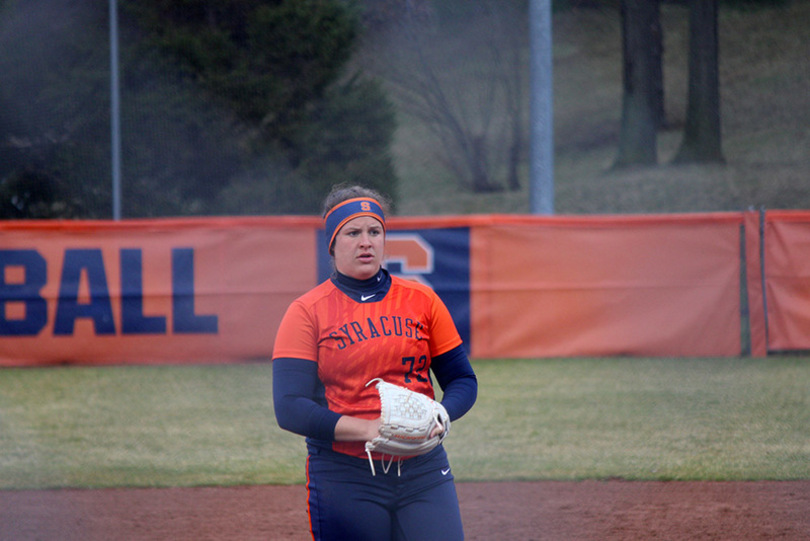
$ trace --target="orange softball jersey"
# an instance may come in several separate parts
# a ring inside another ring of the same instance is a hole
[[[324,282],[292,303],[281,322],[274,346],[273,358],[295,358],[318,362],[318,376],[323,384],[329,409],[337,413],[372,419],[380,415],[380,403],[376,388],[365,385],[374,378],[401,385],[434,398],[434,392],[429,373],[432,358],[459,346],[462,342],[448,310],[433,290],[423,284],[391,276],[391,287],[387,292],[361,298],[360,303],[336,287],[331,280]],[[333,449],[365,458],[364,442],[334,442]]]

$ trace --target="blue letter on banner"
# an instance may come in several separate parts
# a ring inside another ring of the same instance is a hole
[[[194,253],[192,248],[177,248],[172,250],[172,275],[173,297],[173,329],[175,333],[210,333],[214,334],[218,332],[218,319],[216,315],[196,315],[194,301]]]
[[[122,334],[166,334],[166,318],[162,316],[143,316],[143,309],[142,251],[138,249],[122,249],[120,253],[121,275]]]
[[[47,277],[46,271],[47,267],[45,259],[36,250],[0,250],[0,335],[7,336],[33,336],[38,334],[45,326],[47,322],[47,304],[45,300],[39,293],[46,283]],[[25,308],[25,318],[18,320],[7,320],[6,309],[7,303],[22,302]],[[6,267],[23,267],[24,279],[22,283],[6,283]]]
[[[65,254],[54,326],[54,335],[70,335],[74,333],[75,319],[80,318],[89,318],[93,320],[96,334],[103,335],[112,335],[116,332],[106,275],[103,263],[102,251],[98,249],[67,249]],[[86,271],[88,280],[90,299],[88,303],[79,303],[79,288],[82,271]]]

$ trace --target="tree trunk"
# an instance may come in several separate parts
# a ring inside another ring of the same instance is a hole
[[[689,69],[688,102],[683,140],[680,148],[673,161],[677,163],[704,162],[724,162],[721,145],[721,124],[720,120],[718,22],[718,0],[693,0],[690,4],[689,29]]]
[[[657,105],[658,79],[661,73],[660,66],[656,66],[656,61],[660,63],[660,37],[659,4],[658,0],[621,0],[621,9],[623,53],[623,87],[622,116],[618,156],[613,167],[656,164],[657,160],[657,149],[656,132],[658,127],[659,117]]]

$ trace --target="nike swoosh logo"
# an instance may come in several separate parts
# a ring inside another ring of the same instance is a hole
[[[373,295],[367,295],[369,296],[363,295],[361,297],[361,301],[366,301],[376,296],[376,294],[371,294]]]
[[[450,468],[445,469],[447,470],[443,469],[441,471],[442,475],[445,476],[449,474],[451,470]]]

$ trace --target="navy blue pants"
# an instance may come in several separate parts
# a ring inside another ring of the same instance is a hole
[[[396,457],[386,473],[379,461],[375,462],[376,476],[372,475],[368,460],[311,447],[307,462],[308,507],[312,532],[314,541],[459,541],[463,539],[463,531],[454,479],[443,447],[439,446],[428,454],[405,460],[398,466]]]

